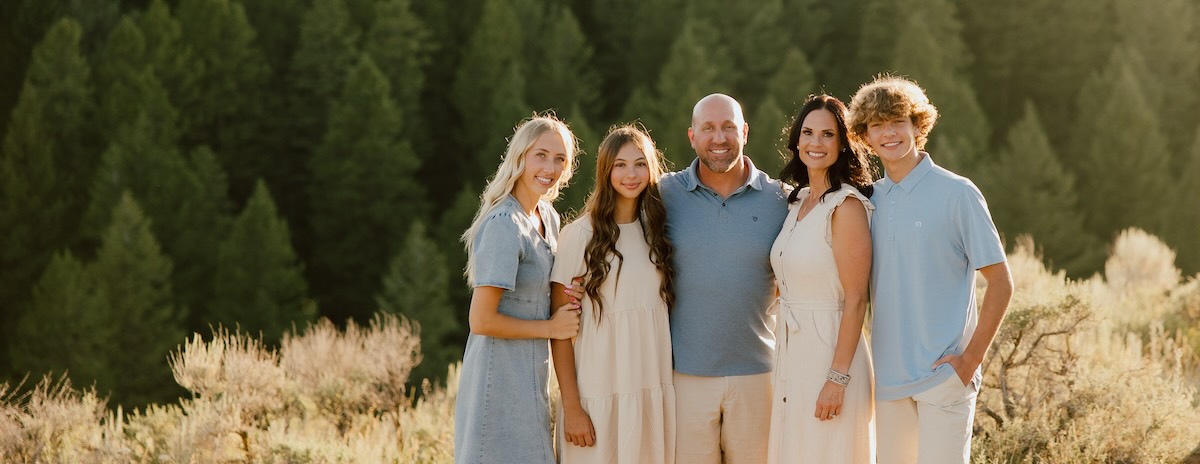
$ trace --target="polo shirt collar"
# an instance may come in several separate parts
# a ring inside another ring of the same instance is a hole
[[[911,192],[928,173],[930,173],[935,165],[931,156],[926,152],[920,152],[924,157],[898,184],[885,174],[883,177],[882,191],[889,191],[894,187],[898,186],[906,192]]]
[[[748,186],[757,190],[762,191],[767,185],[768,179],[765,174],[756,168],[749,156],[742,155],[742,157],[750,173],[745,182],[737,191],[742,191]],[[692,191],[702,185],[698,176],[699,162],[699,158],[695,158],[684,172],[685,174],[685,185],[687,191]]]

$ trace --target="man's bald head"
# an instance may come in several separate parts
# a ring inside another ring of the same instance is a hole
[[[696,127],[701,114],[707,112],[720,112],[732,115],[736,123],[740,126],[745,124],[745,120],[741,106],[735,99],[727,95],[719,93],[713,93],[702,98],[694,105],[692,116],[692,126]]]

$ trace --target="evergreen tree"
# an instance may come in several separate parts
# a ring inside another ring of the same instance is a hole
[[[813,70],[805,54],[800,49],[792,47],[785,53],[778,70],[767,82],[765,98],[753,111],[751,122],[751,135],[748,140],[747,153],[751,155],[758,167],[773,176],[777,176],[790,156],[786,148],[787,131],[807,96],[821,91],[817,85]]]
[[[1173,153],[1186,154],[1191,142],[1191,131],[1200,121],[1195,110],[1200,102],[1200,62],[1196,57],[1200,55],[1200,26],[1195,23],[1195,11],[1200,8],[1194,0],[1163,0],[1148,8],[1144,3],[1126,0],[1113,1],[1118,22],[1113,31],[1121,36],[1123,44],[1138,52],[1144,58],[1145,72],[1138,80],[1152,107],[1157,108],[1163,132]],[[1171,160],[1172,170],[1182,169],[1187,160],[1179,155],[1174,155]]]
[[[790,48],[796,48],[804,53],[812,67],[816,80],[822,92],[841,97],[853,91],[857,81],[847,81],[845,89],[831,86],[840,83],[837,68],[855,60],[845,58],[853,56],[856,49],[855,34],[850,28],[857,25],[859,13],[838,15],[840,9],[854,8],[859,2],[842,2],[834,0],[783,0],[777,24],[769,32],[783,34],[785,46],[784,54],[788,53]],[[798,25],[794,20],[798,17],[803,18]],[[853,23],[845,20],[852,17]],[[779,103],[786,107],[785,100]]]
[[[480,204],[480,192],[468,182],[457,193],[451,206],[443,211],[434,235],[438,248],[443,251],[447,262],[449,281],[447,291],[461,329],[456,340],[464,343],[468,335],[469,319],[469,307],[471,296],[471,289],[465,280],[464,274],[467,258],[464,245],[459,238],[469,226]]]
[[[1085,229],[1074,175],[1062,165],[1042,127],[1033,104],[1027,102],[1024,117],[1009,130],[1005,148],[990,162],[986,163],[978,180],[997,226],[1012,245],[1016,236],[1028,234],[1043,247],[1049,265],[1066,270],[1070,276],[1083,277],[1100,270],[1105,257],[1101,241]]]
[[[409,230],[403,245],[396,256],[391,260],[387,273],[382,277],[382,290],[374,297],[378,308],[383,312],[403,315],[409,319],[419,323],[423,361],[414,370],[409,383],[416,385],[427,378],[435,382],[446,374],[446,366],[461,359],[462,353],[461,340],[459,336],[460,327],[447,292],[450,279],[445,258],[431,238],[427,237],[425,226],[417,220]]]
[[[684,0],[612,0],[603,2],[593,2],[588,14],[581,17],[585,30],[595,45],[594,66],[601,75],[603,99],[598,113],[599,121],[614,120],[629,114],[628,109],[633,100],[633,93],[638,88],[657,81],[659,74],[671,55],[670,50],[683,25],[686,15],[678,13],[688,7]]]
[[[641,118],[667,160],[680,169],[687,167],[696,156],[687,137],[687,129],[690,125],[692,111],[698,99],[715,92],[729,92],[712,62],[723,60],[722,56],[713,56],[715,45],[707,42],[702,32],[710,29],[711,25],[697,18],[689,18],[671,49],[670,57],[664,65],[653,94],[640,88],[635,90],[625,110],[627,120]]]
[[[1103,200],[1083,203],[1086,228],[1106,241],[1123,228],[1137,227],[1156,235],[1161,235],[1166,214],[1161,205],[1167,189],[1169,150],[1153,109],[1145,97],[1130,65],[1130,57],[1136,58],[1138,52],[1118,49],[1104,72],[1090,76],[1081,89],[1076,122],[1075,143],[1081,154],[1080,163],[1075,163],[1080,189],[1090,197]]]
[[[593,188],[596,170],[596,159],[598,155],[598,148],[603,136],[590,125],[582,110],[576,108],[561,116],[567,121],[572,132],[577,139],[578,147],[574,161],[574,173],[567,187],[561,190],[561,194],[555,206],[563,217],[564,221],[574,217],[582,209],[587,197]]]
[[[129,193],[145,206],[146,214],[152,218],[155,235],[161,238],[164,250],[178,265],[173,276],[178,301],[188,307],[198,309],[193,312],[195,319],[188,321],[190,329],[201,330],[207,327],[202,310],[210,297],[212,277],[215,270],[217,246],[230,220],[226,180],[213,154],[205,148],[197,149],[188,160],[177,149],[153,138],[156,123],[143,113],[133,125],[119,132],[105,154],[92,185],[92,198],[85,219],[85,229],[91,237],[99,237],[122,194]]]
[[[290,0],[257,0],[241,3],[248,21],[255,32],[256,44],[272,73],[278,77],[287,73],[291,59],[296,50],[299,36],[299,27],[307,2],[298,2]],[[272,92],[277,95],[283,92]]]
[[[365,35],[362,48],[372,59],[389,82],[392,96],[405,124],[402,132],[410,139],[422,132],[415,130],[420,120],[420,97],[425,84],[424,69],[430,62],[429,54],[432,48],[429,30],[412,11],[410,0],[379,0],[375,5],[374,21]]]
[[[269,158],[261,156],[261,120],[266,116],[263,111],[265,85],[269,76],[265,60],[256,46],[255,33],[237,0],[181,0],[176,13],[182,32],[180,43],[190,51],[188,68],[195,70],[188,86],[173,88],[170,92],[177,107],[187,109],[179,115],[182,140],[185,147],[210,146],[219,156],[237,192],[248,192],[251,183],[264,171],[273,168]]]
[[[293,58],[291,68],[295,90],[300,93],[294,101],[293,111],[303,110],[303,114],[292,114],[293,117],[308,116],[298,120],[298,128],[308,132],[322,133],[325,129],[324,122],[329,108],[338,96],[339,91],[343,88],[347,70],[352,68],[359,53],[356,44],[360,32],[351,24],[344,0],[315,0],[309,10],[305,12],[300,28],[299,46]]]
[[[790,44],[785,28],[796,17],[784,13],[782,0],[762,0],[754,2],[729,2],[709,0],[688,2],[688,16],[701,19],[715,27],[703,33],[714,36],[707,41],[711,44],[719,44],[721,60],[714,60],[709,64],[717,67],[719,73],[726,76],[725,81],[731,88],[730,95],[742,102],[748,111],[765,98],[763,83],[769,79],[780,65],[778,58],[787,53]]]
[[[113,370],[110,345],[118,334],[119,328],[113,319],[113,308],[107,305],[106,297],[85,273],[83,264],[67,251],[54,256],[33,289],[33,295],[29,306],[9,335],[10,357],[16,373],[27,373],[30,379],[38,379],[49,373],[68,374],[74,385],[95,385],[98,391],[106,392],[113,388],[120,373]]]
[[[1022,101],[1033,101],[1052,144],[1065,159],[1073,159],[1077,154],[1068,137],[1078,115],[1075,107],[1080,85],[1092,71],[1104,66],[1119,35],[1113,29],[1117,21],[1110,1],[1078,0],[1014,0],[1000,3],[958,0],[963,23],[963,36],[970,49],[976,51],[970,74],[981,105],[993,127],[1009,127],[1023,115]],[[998,130],[994,137],[1004,136]]]
[[[154,72],[153,63],[148,55],[145,40],[138,26],[126,16],[118,24],[100,52],[96,66],[96,85],[98,89],[99,113],[98,121],[104,133],[112,137],[136,124],[138,117],[144,114],[154,124],[148,127],[152,132],[147,136],[162,146],[171,146],[178,142],[177,113],[172,106],[166,93]]]
[[[956,16],[955,5],[949,0],[899,2],[896,6],[902,14],[900,21],[886,21],[882,24],[895,24],[895,29],[883,27],[883,34],[863,43],[874,53],[882,52],[890,55],[885,69],[915,79],[926,91],[933,104],[939,108],[939,113],[947,116],[939,119],[927,148],[934,154],[939,165],[969,176],[978,156],[990,141],[989,125],[966,75],[970,62],[968,50],[961,37],[962,27]]]
[[[522,7],[519,17],[531,19],[535,26],[525,29],[538,32],[524,35],[522,69],[529,70],[524,93],[529,106],[538,110],[558,109],[560,113],[577,108],[592,108],[598,99],[599,75],[590,62],[593,55],[593,50],[576,17],[567,6],[559,3],[543,4],[535,0],[511,0]],[[530,3],[539,4],[533,8]],[[582,115],[575,113],[576,118]]]
[[[1195,239],[1196,230],[1200,230],[1200,211],[1195,202],[1195,193],[1200,191],[1200,126],[1193,131],[1195,139],[1186,154],[1187,163],[1177,178],[1178,191],[1183,193],[1176,197],[1192,198],[1191,202],[1186,202],[1179,208],[1175,208],[1170,211],[1168,224],[1170,232],[1165,236],[1171,241],[1171,245],[1177,248],[1177,266],[1187,275],[1194,274],[1200,271],[1200,242]]]
[[[162,0],[151,0],[146,10],[135,18],[144,43],[144,61],[153,69],[153,73],[171,99],[172,106],[178,108],[183,89],[191,89],[200,86],[196,81],[203,72],[198,68],[202,61],[193,57],[196,52],[183,41],[183,30],[181,25],[172,14],[168,5]],[[138,61],[130,57],[114,56],[110,55],[103,58],[108,62],[121,63],[139,69]],[[128,43],[133,42],[132,38],[108,39]],[[131,46],[114,47],[116,53]],[[130,34],[120,33],[127,38]]]
[[[313,178],[309,190],[314,249],[311,265],[310,280],[315,294],[328,314],[338,317],[352,316],[363,322],[373,310],[371,299],[386,268],[386,260],[396,252],[397,237],[402,237],[412,222],[427,213],[423,189],[413,176],[420,163],[409,145],[400,138],[401,117],[391,100],[387,81],[365,54],[347,77],[341,98],[333,107],[324,140],[308,165]]]
[[[255,190],[242,212],[233,223],[229,233],[220,246],[212,301],[209,304],[210,323],[232,328],[238,326],[244,332],[259,335],[266,344],[275,345],[281,340],[282,334],[294,324],[302,325],[316,318],[315,307],[305,302],[306,284],[303,278],[301,266],[292,247],[287,224],[278,214],[265,183],[260,180],[256,184]]]
[[[110,359],[114,378],[113,402],[126,406],[139,406],[154,402],[163,402],[174,398],[177,392],[166,361],[169,352],[182,342],[185,334],[182,328],[185,310],[172,303],[171,277],[172,263],[162,253],[150,229],[150,223],[130,194],[125,193],[113,209],[110,224],[103,234],[96,261],[86,267],[87,277],[96,283],[98,293],[103,296],[103,305],[111,310],[113,326],[119,328],[104,353]]]
[[[289,115],[285,127],[279,128],[278,141],[287,145],[273,148],[280,151],[279,162],[261,174],[274,193],[279,209],[285,217],[301,221],[293,232],[298,236],[300,245],[297,250],[304,261],[308,262],[312,240],[307,222],[309,201],[307,197],[310,174],[307,169],[311,157],[326,130],[330,109],[344,85],[347,70],[353,68],[358,55],[357,44],[359,32],[351,22],[343,0],[314,0],[310,8],[304,13],[300,28],[297,50],[292,58],[289,74],[287,103],[283,110]]]
[[[95,161],[90,133],[91,105],[90,68],[79,52],[81,28],[74,20],[64,19],[55,24],[35,49],[19,98],[0,146],[0,231],[0,290],[0,324],[8,326],[15,322],[17,309],[25,306],[30,289],[49,262],[53,252],[74,245],[80,209],[85,197],[76,183]],[[0,361],[9,357],[0,352]]]
[[[521,67],[521,52],[524,42],[522,34],[525,28],[514,12],[509,0],[484,0],[483,11],[479,24],[469,39],[452,87],[452,101],[463,124],[460,138],[464,147],[476,151],[476,158],[460,168],[460,172],[470,178],[483,178],[491,174],[504,152],[507,138],[512,134],[514,125],[521,119],[532,114],[524,96],[525,76]]]

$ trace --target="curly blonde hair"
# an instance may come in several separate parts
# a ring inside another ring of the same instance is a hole
[[[924,90],[910,79],[885,74],[876,76],[870,83],[862,85],[852,98],[849,108],[848,126],[851,137],[863,146],[871,147],[866,138],[868,124],[875,121],[898,119],[908,117],[913,124],[916,134],[915,141],[917,149],[923,149],[930,133],[938,117],[937,108],[931,104]]]

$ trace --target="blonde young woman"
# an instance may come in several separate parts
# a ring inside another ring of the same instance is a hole
[[[674,299],[672,249],[665,232],[665,211],[657,184],[663,172],[661,157],[647,134],[633,125],[624,125],[611,129],[598,148],[596,184],[579,219],[564,227],[551,279],[555,304],[568,304],[571,296],[563,291],[575,276],[582,276],[581,327],[575,340],[554,340],[551,344],[562,397],[559,419],[559,446],[563,464],[596,463],[674,463],[675,432],[674,391],[672,385],[672,358],[668,311]]]
[[[551,204],[571,176],[577,141],[564,123],[552,116],[540,116],[521,123],[510,140],[503,161],[482,194],[481,205],[469,229],[462,236],[468,255],[466,277],[474,289],[469,314],[470,333],[464,356],[455,413],[455,463],[555,463],[548,405],[549,339],[568,339],[576,335],[579,327],[578,304],[560,303],[552,315],[549,280],[559,228],[559,216]]]

